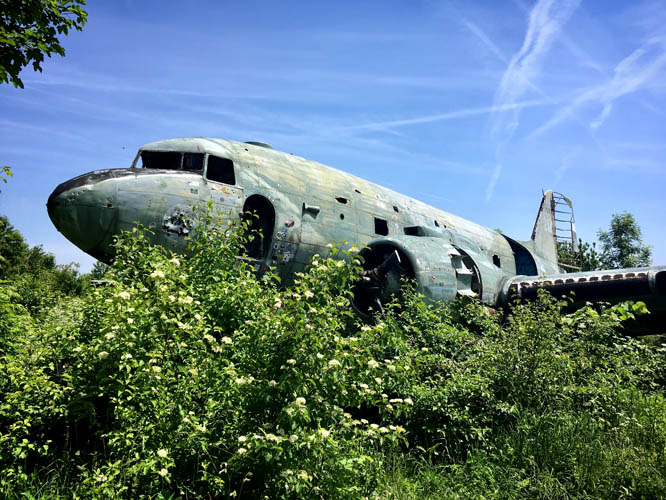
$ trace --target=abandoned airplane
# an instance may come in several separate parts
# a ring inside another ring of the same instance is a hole
[[[113,256],[113,237],[138,222],[154,231],[153,242],[178,252],[184,251],[194,206],[213,201],[215,208],[236,218],[253,211],[260,217],[252,219],[252,229],[260,229],[263,236],[247,247],[247,256],[252,259],[258,272],[277,272],[284,279],[303,269],[314,254],[327,255],[331,241],[344,241],[363,249],[365,272],[355,290],[354,305],[362,314],[378,308],[399,289],[402,276],[411,277],[427,300],[448,301],[460,295],[477,297],[491,307],[507,305],[513,295],[531,300],[542,287],[559,297],[573,293],[575,305],[591,301],[643,300],[652,311],[649,330],[664,329],[666,312],[666,266],[606,271],[563,273],[558,263],[557,242],[564,231],[570,242],[576,242],[571,205],[566,198],[548,190],[543,196],[530,241],[520,241],[339,170],[274,149],[262,142],[241,143],[211,138],[184,138],[159,141],[142,146],[130,168],[96,170],[60,184],[49,197],[47,207],[52,222],[67,239],[94,257],[107,263]]]

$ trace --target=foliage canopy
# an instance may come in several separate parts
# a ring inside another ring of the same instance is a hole
[[[568,266],[579,267],[581,271],[586,271],[651,266],[651,248],[643,244],[641,231],[640,227],[632,214],[625,211],[619,214],[614,214],[611,220],[609,230],[605,231],[600,229],[597,234],[601,245],[598,250],[595,242],[591,243],[580,240],[578,249],[574,251],[571,245],[566,243],[558,243],[558,258],[561,263]]]
[[[0,82],[11,83],[16,87],[24,88],[24,86],[19,74],[26,65],[32,64],[34,71],[42,71],[41,65],[46,55],[50,57],[53,53],[64,56],[65,50],[60,43],[59,36],[68,34],[71,29],[81,31],[87,19],[87,13],[83,8],[86,0],[1,0],[0,5]]]
[[[647,266],[651,265],[651,248],[643,244],[641,230],[633,215],[625,211],[619,214],[614,214],[608,231],[598,230],[598,237],[601,244],[602,260],[605,267],[609,269]]]
[[[13,290],[17,292],[16,302],[26,307],[33,313],[48,309],[62,298],[82,293],[87,284],[87,279],[78,273],[78,264],[57,265],[53,254],[44,251],[40,245],[32,247],[26,243],[20,232],[11,225],[6,217],[0,215],[0,283],[6,280],[10,280]]]

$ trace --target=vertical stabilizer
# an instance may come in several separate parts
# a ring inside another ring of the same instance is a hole
[[[540,256],[556,264],[558,263],[557,248],[556,240],[555,211],[553,196],[553,192],[549,190],[544,193],[536,220],[531,238],[535,245],[536,249]]]

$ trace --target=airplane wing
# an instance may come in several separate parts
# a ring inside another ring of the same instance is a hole
[[[573,301],[571,305],[573,309],[584,306],[588,302],[607,302],[613,304],[629,300],[644,302],[651,313],[638,317],[636,321],[628,322],[624,327],[629,333],[637,335],[666,333],[666,266],[568,273],[540,277],[526,276],[517,276],[509,279],[503,284],[498,305],[508,305],[513,299],[534,300],[539,289],[545,289],[557,298],[571,297]]]

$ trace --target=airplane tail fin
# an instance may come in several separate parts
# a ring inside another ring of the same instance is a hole
[[[571,245],[572,251],[577,251],[578,243],[575,228],[575,224],[572,201],[563,195],[549,190],[544,193],[531,237],[534,242],[537,252],[544,258],[558,265],[558,242]]]

